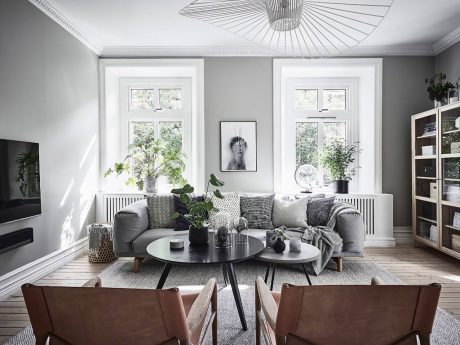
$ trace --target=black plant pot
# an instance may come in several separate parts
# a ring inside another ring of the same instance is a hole
[[[208,227],[203,228],[199,229],[191,226],[189,228],[189,240],[190,244],[195,245],[203,245],[208,243],[208,237],[209,231]]]
[[[349,181],[345,180],[337,180],[333,181],[333,192],[339,194],[348,194],[348,189]]]
[[[286,245],[284,241],[280,238],[278,238],[273,245],[273,250],[274,248],[275,252],[280,253],[284,252],[285,248],[286,250]]]

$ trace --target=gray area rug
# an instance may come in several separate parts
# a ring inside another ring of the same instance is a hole
[[[217,265],[177,266],[173,267],[164,287],[179,287],[184,292],[196,292],[212,277],[216,277],[219,283],[218,304],[219,338],[219,345],[244,345],[255,344],[255,318],[254,295],[254,282],[257,275],[264,277],[266,265],[253,261],[236,264],[236,272],[249,330],[245,332],[242,330],[230,286],[224,287],[221,268]],[[142,264],[140,273],[132,273],[132,262],[120,261],[116,262],[109,267],[101,274],[102,284],[106,287],[155,288],[163,267],[161,263],[150,260]],[[403,284],[403,282],[376,264],[369,263],[345,262],[343,273],[334,271],[335,265],[331,265],[331,269],[325,269],[319,277],[311,276],[313,285],[332,285],[369,284],[372,277],[377,275],[383,279],[389,284]],[[438,308],[432,338],[432,344],[441,345],[460,345],[460,323],[454,318],[442,310]],[[278,266],[277,269],[274,289],[279,291],[283,282],[301,285],[308,284],[300,266]],[[34,345],[34,337],[30,327],[28,327],[5,344]],[[211,344],[210,339],[206,343]]]

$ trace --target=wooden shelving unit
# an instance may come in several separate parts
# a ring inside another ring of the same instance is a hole
[[[452,234],[460,235],[460,226],[454,226],[454,217],[460,217],[460,151],[460,128],[455,128],[455,119],[460,117],[460,102],[452,105],[445,106],[412,116],[412,207],[413,235],[415,241],[436,249],[460,260],[460,249],[452,246]],[[433,146],[435,155],[422,155],[422,146]],[[436,129],[435,133],[427,130],[433,128],[433,124]]]

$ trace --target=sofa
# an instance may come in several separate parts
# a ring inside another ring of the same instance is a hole
[[[188,230],[177,231],[172,226],[166,227],[152,227],[147,200],[146,199],[136,202],[122,209],[115,214],[113,228],[114,233],[113,235],[114,251],[117,257],[130,257],[134,258],[133,272],[138,272],[142,260],[150,257],[146,249],[151,242],[164,237],[181,234],[187,234]],[[339,234],[343,241],[343,245],[340,251],[335,251],[332,257],[336,263],[338,272],[343,271],[343,258],[348,257],[357,257],[362,256],[363,252],[365,232],[365,226],[361,215],[357,212],[348,212],[344,211],[337,214],[334,230]],[[253,229],[249,228],[249,235],[259,238],[264,239],[267,229]],[[175,198],[172,194],[165,198]]]

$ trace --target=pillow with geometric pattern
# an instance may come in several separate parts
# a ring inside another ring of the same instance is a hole
[[[251,229],[265,229],[269,230],[274,229],[272,218],[272,213],[274,201],[275,194],[270,194],[270,195],[251,197],[241,197],[240,201],[241,211],[241,216],[247,219],[248,223],[248,227]]]

